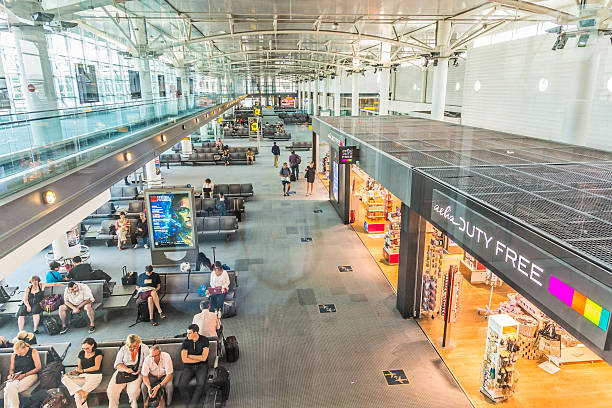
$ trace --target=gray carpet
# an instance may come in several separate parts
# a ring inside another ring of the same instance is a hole
[[[246,217],[240,224],[240,231],[231,242],[209,239],[200,242],[200,248],[212,259],[211,247],[216,245],[216,257],[239,271],[238,317],[223,320],[226,335],[236,335],[240,344],[240,360],[226,366],[230,371],[232,387],[227,407],[467,407],[471,405],[415,321],[402,319],[395,308],[395,295],[367,250],[350,227],[343,225],[327,200],[327,190],[317,180],[314,196],[305,197],[305,182],[301,179],[291,187],[298,193],[284,198],[277,170],[272,167],[271,143],[263,143],[255,166],[191,166],[163,168],[162,174],[168,184],[192,184],[199,187],[207,176],[217,183],[253,182],[255,197],[246,204]],[[94,337],[99,340],[120,339],[133,332],[145,337],[172,336],[185,331],[195,310],[184,304],[176,304],[169,308],[169,318],[156,327],[144,322],[131,329],[127,327],[135,318],[135,311],[112,315],[108,323],[100,322]],[[119,251],[97,245],[92,250],[92,263],[119,279],[122,266],[141,272],[151,258],[145,249]],[[46,268],[41,254],[8,276],[8,283],[23,285],[31,274],[44,275]],[[72,341],[68,361],[74,361],[81,339],[87,335],[86,329],[76,329],[63,336],[39,336],[40,342]],[[387,385],[383,370],[405,370],[408,384]],[[310,134],[305,126],[287,126],[295,140],[309,140]],[[11,321],[1,327],[2,334],[8,337],[16,335],[16,324]],[[320,305],[334,305],[336,312],[320,313]],[[352,265],[353,272],[339,272],[340,265]],[[300,242],[303,236],[312,237],[312,242]],[[290,153],[282,148],[282,160]],[[310,158],[310,152],[302,152],[302,158]]]

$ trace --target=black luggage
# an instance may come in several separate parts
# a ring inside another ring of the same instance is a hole
[[[236,316],[237,312],[234,298],[230,300],[225,300],[223,306],[222,314],[222,318],[228,318]]]
[[[215,370],[215,374],[211,385],[217,388],[221,391],[222,400],[224,404],[228,400],[230,392],[230,378],[228,370],[222,366],[218,366]]]
[[[121,281],[122,281],[122,285],[126,286],[127,285],[135,285],[137,280],[137,276],[136,272],[127,272],[127,267],[123,266],[122,272],[122,276]]]
[[[214,386],[209,386],[203,394],[202,403],[202,408],[220,408],[224,406],[221,390]]]
[[[53,316],[48,316],[43,318],[43,325],[49,335],[55,335],[59,334],[60,330],[60,324],[57,317]]]
[[[225,351],[225,357],[227,362],[234,362],[238,360],[239,356],[239,348],[237,340],[235,336],[229,336],[224,339]]]
[[[98,269],[97,270],[93,270],[91,273],[91,279],[94,280],[104,280],[109,283],[112,279],[112,277],[103,271]]]

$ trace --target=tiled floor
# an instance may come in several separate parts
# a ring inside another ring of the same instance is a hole
[[[318,179],[315,184],[315,195],[306,198],[303,178],[291,187],[298,193],[289,197],[283,197],[277,169],[272,166],[271,143],[263,142],[255,166],[185,166],[161,170],[167,184],[191,184],[199,186],[207,176],[217,183],[253,182],[255,195],[246,205],[246,216],[240,224],[240,230],[231,242],[207,240],[200,242],[200,248],[212,259],[212,246],[216,246],[216,257],[239,270],[238,316],[223,321],[226,335],[236,335],[240,344],[240,361],[227,365],[230,372],[232,385],[228,407],[439,407],[468,407],[471,405],[415,321],[402,319],[396,309],[394,292],[367,250],[350,227],[343,225],[327,200],[327,192]],[[108,323],[99,323],[95,337],[100,340],[120,339],[133,332],[145,337],[174,335],[185,331],[195,310],[184,304],[174,304],[167,320],[155,327],[143,322],[132,328],[127,327],[135,318],[135,311],[111,317]],[[148,251],[141,249],[118,252],[115,248],[97,246],[92,249],[92,263],[118,279],[123,265],[140,272],[150,260]],[[43,275],[46,269],[42,255],[34,258],[9,276],[8,282],[22,285],[31,274]],[[63,336],[40,335],[40,343],[69,339],[73,344],[68,360],[73,361],[81,339],[86,336],[86,329],[77,329]],[[382,370],[405,370],[408,384],[388,385]],[[295,140],[307,140],[310,136],[305,127],[288,126]],[[0,327],[0,332],[8,338],[16,334],[16,326],[12,321]],[[318,305],[334,304],[335,312],[320,313]],[[339,273],[338,265],[352,265],[351,273]],[[313,242],[301,242],[301,237],[311,237]],[[247,142],[230,141],[232,145],[243,145]],[[283,160],[290,153],[283,148]],[[301,154],[309,159],[309,151]]]

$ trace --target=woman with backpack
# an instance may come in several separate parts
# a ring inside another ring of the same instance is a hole
[[[82,340],[82,349],[78,355],[77,369],[65,374],[61,380],[75,400],[77,408],[88,408],[87,399],[90,392],[96,389],[102,381],[102,365],[103,353],[97,349],[97,343],[93,338],[89,337]]]
[[[25,321],[25,317],[31,313],[34,327],[34,334],[39,334],[38,328],[41,318],[42,309],[41,304],[44,298],[44,291],[47,286],[54,286],[61,283],[42,283],[40,277],[35,275],[30,278],[30,286],[27,287],[24,294],[24,299],[17,312],[18,319],[18,327],[20,332],[24,330]]]

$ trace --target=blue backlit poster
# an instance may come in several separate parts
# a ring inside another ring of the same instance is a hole
[[[189,249],[194,247],[194,230],[192,214],[191,195],[189,192],[171,192],[161,193],[151,192],[147,194],[150,211],[151,240],[153,249]]]

